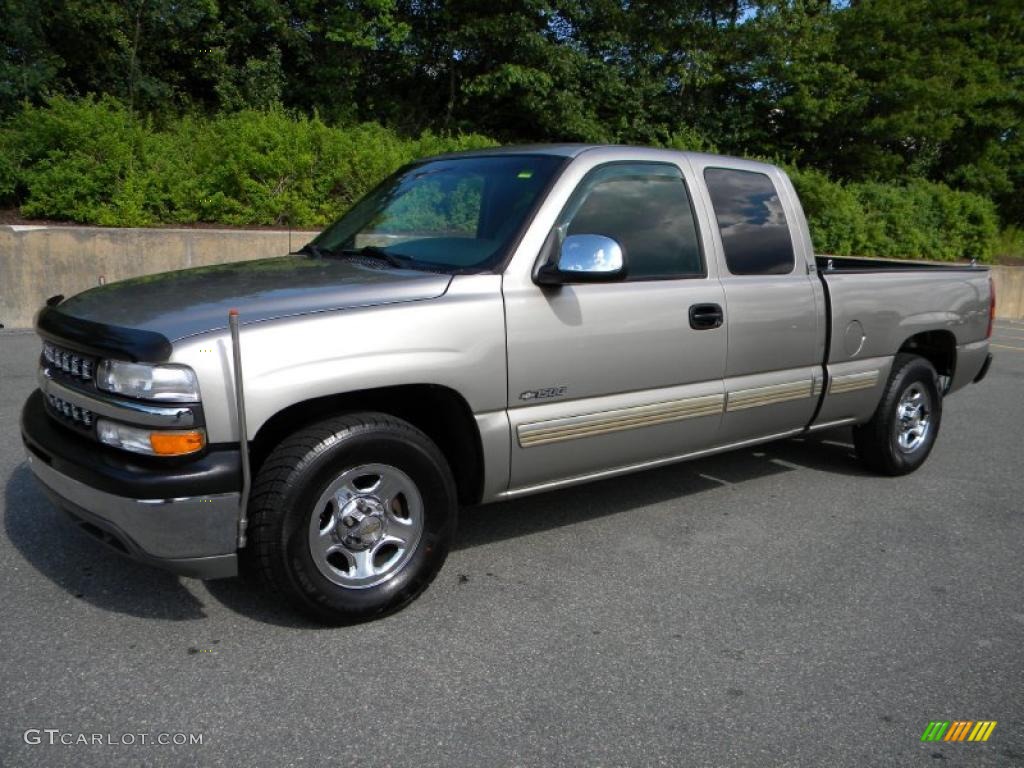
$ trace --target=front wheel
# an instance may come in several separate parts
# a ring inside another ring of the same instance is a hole
[[[930,453],[938,433],[942,414],[942,400],[936,371],[930,362],[916,355],[900,354],[895,357],[892,371],[876,411],[870,421],[855,428],[853,433],[856,452],[861,461],[873,470],[890,475],[908,474],[922,465]]]
[[[405,606],[427,587],[443,564],[454,534],[457,511],[456,492],[449,467],[439,449],[425,434],[406,422],[384,414],[366,413],[336,417],[294,433],[273,450],[255,478],[250,506],[250,544],[246,552],[251,564],[265,582],[307,613],[324,623],[341,624],[379,617]]]

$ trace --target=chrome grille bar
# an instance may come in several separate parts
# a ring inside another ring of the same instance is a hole
[[[194,407],[182,406],[163,406],[149,405],[102,394],[97,391],[81,392],[58,381],[45,369],[40,369],[38,377],[39,387],[47,398],[52,395],[69,404],[91,411],[94,415],[108,417],[126,423],[149,427],[166,428],[184,428],[202,425],[202,420]]]
[[[89,429],[94,425],[96,416],[92,411],[67,401],[53,394],[46,394],[46,402],[51,413],[58,416],[63,420],[69,422],[78,427]]]
[[[47,341],[43,343],[42,356],[48,366],[80,381],[92,381],[95,375],[97,363],[96,358],[58,346]]]

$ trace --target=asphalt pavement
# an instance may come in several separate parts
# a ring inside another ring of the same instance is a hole
[[[937,447],[921,471],[895,480],[866,474],[853,459],[848,431],[800,439],[464,512],[456,548],[434,585],[411,607],[383,621],[341,629],[319,628],[240,580],[202,582],[179,578],[122,559],[67,523],[38,490],[25,464],[18,429],[19,408],[33,387],[38,341],[32,334],[0,331],[0,608],[0,766],[484,766],[1024,766],[1024,459],[1024,322],[1000,321],[989,378],[949,398]],[[987,743],[921,742],[921,734],[931,720],[998,721]],[[199,737],[202,744],[149,744]]]

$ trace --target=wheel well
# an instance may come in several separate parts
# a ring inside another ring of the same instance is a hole
[[[898,352],[906,352],[918,355],[928,360],[935,368],[939,375],[952,378],[956,364],[956,340],[953,334],[948,331],[935,330],[917,334],[906,340],[900,348]]]
[[[478,502],[482,494],[483,480],[482,448],[479,433],[469,405],[462,396],[452,389],[437,385],[420,384],[379,388],[317,398],[294,404],[277,413],[262,425],[251,442],[251,458],[254,474],[274,447],[288,435],[303,427],[339,413],[357,411],[374,411],[386,413],[408,421],[429,436],[437,445],[447,460],[456,483],[460,504],[472,504]]]

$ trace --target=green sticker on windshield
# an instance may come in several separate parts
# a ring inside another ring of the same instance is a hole
[[[517,174],[517,178],[522,179],[528,179],[532,178],[533,174],[533,170],[527,169],[526,170],[522,170]]]

